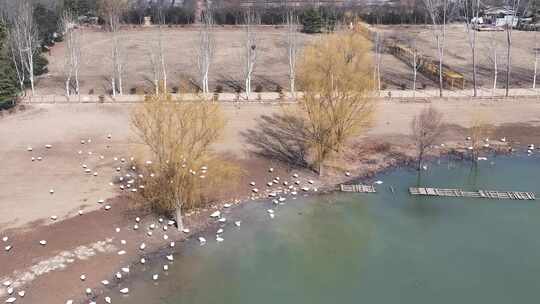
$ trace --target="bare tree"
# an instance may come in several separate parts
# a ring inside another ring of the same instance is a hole
[[[373,72],[374,74],[374,82],[379,95],[380,95],[381,91],[381,74],[380,69],[382,57],[382,52],[383,44],[381,34],[377,31],[375,31],[374,36],[374,56],[375,68]]]
[[[7,30],[7,35],[6,44],[9,48],[8,53],[12,61],[14,67],[21,92],[25,93],[25,89],[26,73],[24,63],[25,58],[24,54],[23,49],[20,45],[21,45],[22,40],[18,39],[16,33],[9,28]]]
[[[444,54],[446,38],[446,28],[449,6],[449,0],[423,0],[425,4],[428,13],[432,22],[432,33],[436,43],[438,55],[439,63],[439,93],[440,97],[443,97],[443,90],[444,86],[443,79],[443,68]]]
[[[29,0],[18,0],[15,4],[11,3],[12,4],[6,12],[8,24],[8,39],[10,47],[10,54],[18,76],[18,80],[22,90],[24,91],[24,84],[27,78],[30,82],[32,95],[35,95],[34,62],[35,57],[40,48],[38,33],[34,19],[34,11],[32,2]]]
[[[118,92],[121,96],[123,93],[123,76],[124,72],[123,53],[122,47],[120,41],[119,33],[121,21],[121,16],[127,5],[127,0],[100,0],[99,5],[100,11],[107,23],[108,28],[112,35],[111,46],[112,69],[111,78],[111,83],[112,93],[114,97]]]
[[[489,40],[488,51],[488,59],[493,65],[493,77],[492,96],[493,94],[494,96],[497,85],[498,77],[498,53],[497,48],[498,46],[496,38],[494,32],[491,32],[491,36]]]
[[[513,25],[516,19],[518,10],[520,6],[520,0],[509,0],[510,7],[512,10],[512,14],[510,20],[505,19],[506,25],[505,23],[506,40],[507,44],[506,45],[507,49],[506,56],[506,87],[505,96],[508,97],[509,95],[510,84],[511,70],[511,59],[512,41]]]
[[[202,90],[203,94],[208,94],[210,92],[209,85],[209,72],[210,68],[213,58],[215,49],[215,45],[214,24],[213,14],[211,10],[206,11],[202,12],[201,17],[202,18],[201,23],[199,34],[198,62],[198,66],[200,75]]]
[[[154,41],[150,42],[150,60],[153,73],[155,94],[159,94],[161,88],[162,92],[167,92],[167,72],[165,55],[164,48],[164,44],[163,29],[165,21],[161,5],[160,7],[159,5],[157,13],[158,33],[155,37]]]
[[[244,41],[245,47],[245,69],[244,73],[245,83],[245,90],[248,100],[252,90],[251,85],[254,68],[256,62],[257,54],[257,45],[258,41],[257,36],[256,27],[260,22],[258,15],[249,8],[244,14],[244,19],[245,37]]]
[[[538,61],[540,50],[540,49],[538,46],[538,42],[537,35],[538,31],[535,31],[534,37],[535,43],[535,47],[533,51],[534,53],[534,66],[533,83],[532,88],[535,89],[536,87],[537,74],[538,66]]]
[[[472,53],[473,83],[473,96],[477,98],[477,58],[476,49],[477,33],[477,29],[479,22],[480,0],[463,0],[463,10],[464,14],[466,31],[470,48]]]
[[[74,87],[76,95],[80,95],[79,76],[80,67],[81,49],[80,32],[77,28],[76,21],[72,13],[65,11],[60,20],[60,27],[64,33],[65,49],[65,57],[64,68],[65,82],[66,96],[70,96],[72,87]]]
[[[411,51],[412,53],[412,58],[413,78],[413,98],[417,97],[416,96],[417,77],[418,71],[420,65],[417,47],[416,42],[416,37],[413,39]]]
[[[411,123],[411,131],[418,155],[417,169],[420,170],[422,167],[422,163],[426,152],[438,141],[442,131],[443,114],[434,108],[432,106],[424,109],[417,115],[413,119]]]
[[[288,53],[289,75],[290,92],[294,95],[296,91],[295,81],[296,75],[296,64],[298,53],[298,42],[299,20],[298,15],[292,10],[287,12],[286,20],[287,26],[287,49]]]

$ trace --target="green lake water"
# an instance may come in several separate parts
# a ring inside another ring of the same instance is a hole
[[[516,201],[413,197],[408,194],[407,187],[418,185],[453,188],[496,190],[533,191],[540,195],[540,158],[534,157],[496,157],[472,169],[469,163],[442,161],[432,165],[419,179],[415,170],[399,169],[377,176],[384,184],[377,186],[378,194],[345,194],[339,193],[299,198],[275,209],[276,217],[271,220],[265,209],[274,208],[270,202],[248,203],[224,215],[230,220],[224,228],[224,242],[216,243],[214,234],[205,235],[209,243],[201,247],[195,238],[181,245],[167,273],[161,270],[166,261],[163,256],[151,258],[145,266],[134,266],[129,278],[119,286],[131,288],[128,296],[110,290],[113,303],[148,304],[160,303],[173,304],[187,303],[194,304],[232,303],[237,304],[398,303],[430,304],[459,303],[536,303],[540,295],[540,201]],[[241,228],[233,226],[232,220],[242,219]],[[152,281],[152,273],[160,273],[158,283]]]

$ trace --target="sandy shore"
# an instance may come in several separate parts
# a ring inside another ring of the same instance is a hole
[[[15,291],[26,290],[24,301],[28,303],[64,303],[68,299],[85,299],[85,288],[91,288],[99,294],[100,281],[106,279],[112,282],[114,273],[151,252],[163,248],[170,251],[170,241],[180,242],[190,235],[172,229],[163,230],[164,223],[160,223],[153,216],[146,216],[131,208],[125,195],[109,183],[117,165],[113,157],[130,158],[130,150],[137,144],[129,127],[129,107],[112,105],[90,105],[56,106],[52,105],[34,108],[0,119],[0,161],[3,165],[0,175],[0,237],[9,236],[8,242],[2,242],[2,248],[8,244],[14,247],[8,252],[0,251],[0,283],[6,280],[17,281]],[[294,173],[300,174],[301,187],[322,188],[360,177],[370,177],[382,170],[411,161],[414,156],[407,133],[410,120],[425,104],[388,103],[380,105],[376,122],[366,136],[357,140],[345,154],[341,162],[352,175],[347,177],[338,165],[321,181],[311,172],[290,167],[277,161],[258,158],[251,155],[249,146],[241,134],[245,130],[255,128],[259,115],[270,115],[280,110],[278,106],[265,105],[229,106],[224,109],[229,121],[223,139],[217,147],[218,151],[232,155],[237,163],[247,172],[236,189],[230,189],[227,202],[251,201],[250,181],[255,181],[260,188],[275,176],[289,178]],[[434,105],[445,113],[449,125],[441,139],[446,149],[435,149],[433,156],[465,147],[466,128],[475,112],[481,111],[496,127],[493,138],[508,137],[510,146],[521,147],[531,143],[540,144],[540,102],[528,101],[519,104],[497,103],[443,103]],[[193,211],[186,219],[186,226],[195,234],[212,222],[207,216],[223,203]],[[84,173],[81,163],[86,164],[98,173],[96,177]],[[146,234],[150,222],[159,225],[151,237]],[[138,231],[133,229],[137,215],[143,218]],[[144,251],[138,250],[142,241],[148,246]],[[47,240],[47,246],[39,246],[39,240]],[[42,161],[31,161],[31,157],[43,157]],[[84,281],[78,279],[82,273],[88,278]],[[103,206],[109,204],[112,208],[106,212]],[[53,214],[59,217],[56,221],[49,219]],[[0,293],[0,300],[8,297],[5,293]],[[272,174],[267,171],[270,167],[276,168]],[[51,187],[56,191],[53,195],[49,194]],[[113,134],[111,141],[106,138],[108,134]],[[96,203],[101,199],[106,200],[103,204]],[[46,144],[52,145],[51,149],[44,148]],[[82,210],[84,215],[78,215],[77,210]],[[31,145],[33,152],[25,151]],[[313,186],[307,180],[314,180]]]

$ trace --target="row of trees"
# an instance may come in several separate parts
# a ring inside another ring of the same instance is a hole
[[[447,39],[447,27],[452,19],[460,18],[464,20],[466,37],[471,51],[472,67],[472,80],[474,96],[478,96],[478,62],[477,58],[478,54],[477,47],[478,33],[477,28],[479,25],[477,21],[483,5],[480,0],[461,0],[457,2],[448,0],[423,0],[425,6],[425,10],[429,17],[428,19],[431,24],[430,28],[437,51],[438,67],[438,84],[440,97],[443,97],[443,91],[445,86],[444,77],[444,70],[445,54]],[[512,36],[514,30],[513,26],[506,25],[504,29],[506,37],[506,96],[509,95],[511,72],[512,47],[513,43]],[[510,25],[515,20],[523,16],[530,4],[528,0],[509,0],[509,7],[513,13],[510,17]],[[496,47],[496,41],[494,38],[490,40],[489,52],[494,54],[490,58],[494,66],[494,78],[493,89],[496,88],[498,72],[498,59]],[[413,51],[412,63],[414,79],[413,90],[416,90],[416,77],[419,67],[416,44],[416,38],[413,38],[410,44]],[[533,77],[536,80],[536,68]],[[535,87],[535,80],[533,80],[533,87]]]
[[[111,73],[109,77],[112,95],[122,95],[124,91],[123,79],[125,67],[124,54],[125,50],[120,38],[119,33],[121,16],[127,7],[127,2],[108,0],[100,0],[98,4],[102,15],[106,16],[106,27],[112,36],[111,45]],[[80,95],[79,82],[81,55],[81,29],[77,25],[74,15],[66,11],[61,19],[61,27],[65,41],[65,66],[64,73],[65,79],[66,95],[70,96],[72,92]],[[211,10],[203,12],[199,29],[199,38],[196,51],[199,75],[199,86],[201,91],[206,94],[210,93],[209,80],[215,49],[215,21]],[[253,92],[252,79],[256,64],[259,44],[257,24],[260,25],[260,16],[250,9],[244,12],[244,79],[245,91],[248,96]],[[148,44],[148,54],[149,62],[153,72],[153,81],[155,93],[160,93],[160,89],[167,93],[168,74],[163,31],[165,24],[165,19],[162,14],[158,21],[158,34]],[[295,80],[296,60],[299,46],[298,35],[300,24],[299,17],[294,11],[289,11],[286,17],[286,31],[287,54],[289,66],[290,89],[292,93],[296,91]]]

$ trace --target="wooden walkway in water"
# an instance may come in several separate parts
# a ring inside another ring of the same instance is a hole
[[[343,192],[347,192],[366,193],[376,193],[376,190],[374,186],[370,185],[347,185],[341,184],[340,186],[340,190]]]
[[[436,196],[443,197],[453,197],[476,198],[498,199],[521,200],[536,200],[535,193],[529,192],[501,191],[490,191],[486,190],[470,191],[464,191],[460,189],[450,189],[428,188],[424,188],[410,187],[409,191],[411,195]]]

